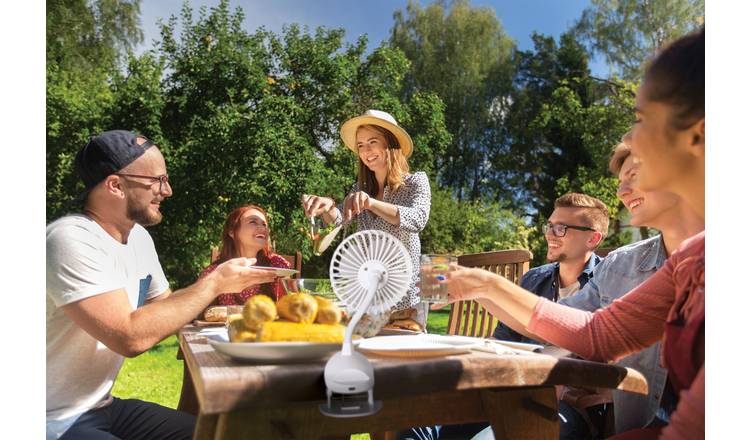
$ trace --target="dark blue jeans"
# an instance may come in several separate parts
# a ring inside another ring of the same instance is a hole
[[[607,412],[612,410],[612,404],[597,405],[587,409],[586,411],[589,418],[597,432],[596,436],[591,431],[587,422],[578,411],[563,401],[559,401],[560,435],[560,440],[590,440],[603,438],[602,434],[606,424]]]
[[[115,398],[113,402],[106,407],[89,411],[80,416],[77,420],[63,435],[59,440],[73,440],[106,439],[110,440],[121,439],[133,440],[137,439],[170,440],[191,440],[197,418],[193,415],[164,407],[154,403],[131,399],[124,400]]]
[[[414,428],[405,431],[399,432],[395,435],[395,440],[464,440],[469,439],[488,426],[487,422],[479,422],[477,423],[471,423],[456,425],[448,425]]]

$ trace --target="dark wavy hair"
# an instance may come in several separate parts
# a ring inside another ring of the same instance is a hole
[[[674,109],[671,121],[672,127],[679,130],[687,128],[705,116],[705,27],[700,30],[687,35],[675,41],[663,48],[648,66],[644,76],[645,92],[648,99],[670,105]]]

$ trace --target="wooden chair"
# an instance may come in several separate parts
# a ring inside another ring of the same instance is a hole
[[[502,275],[516,284],[520,283],[521,278],[525,272],[529,270],[530,261],[533,256],[530,251],[521,249],[505,250],[462,255],[457,258],[460,266],[482,268],[498,274]],[[485,308],[475,301],[461,301],[452,304],[448,323],[447,334],[480,337],[491,337],[498,322]]]
[[[533,255],[529,250],[505,250],[462,255],[457,257],[460,266],[482,268],[502,275],[518,284],[522,276],[529,268],[530,261]],[[461,301],[451,305],[447,333],[451,335],[457,335],[481,337],[491,337],[498,321],[483,307],[475,301]],[[391,440],[395,438],[395,432],[370,433],[370,438],[374,440]]]
[[[283,258],[287,260],[290,264],[292,269],[294,269],[299,272],[292,277],[295,278],[299,278],[301,274],[302,262],[302,256],[300,251],[296,251],[295,255],[286,255],[278,254]],[[211,249],[211,262],[214,262],[219,256],[219,248],[214,246]]]

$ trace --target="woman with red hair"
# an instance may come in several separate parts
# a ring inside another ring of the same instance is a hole
[[[247,205],[236,209],[229,215],[225,223],[222,235],[222,245],[219,257],[201,272],[199,279],[212,272],[218,265],[227,260],[238,257],[256,258],[256,266],[287,268],[291,267],[290,263],[282,257],[272,252],[270,245],[270,230],[268,226],[267,214],[263,209],[255,205]],[[230,292],[220,294],[211,305],[243,305],[248,298],[257,294],[265,294],[275,301],[285,294],[279,280],[269,283],[251,286],[240,292]]]

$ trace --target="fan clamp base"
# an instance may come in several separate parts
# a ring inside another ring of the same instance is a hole
[[[319,409],[322,414],[326,416],[338,418],[347,418],[367,416],[372,415],[380,411],[383,405],[382,401],[373,399],[373,390],[371,389],[365,392],[356,394],[342,394],[334,393],[327,389],[328,398],[327,403],[319,405]]]

